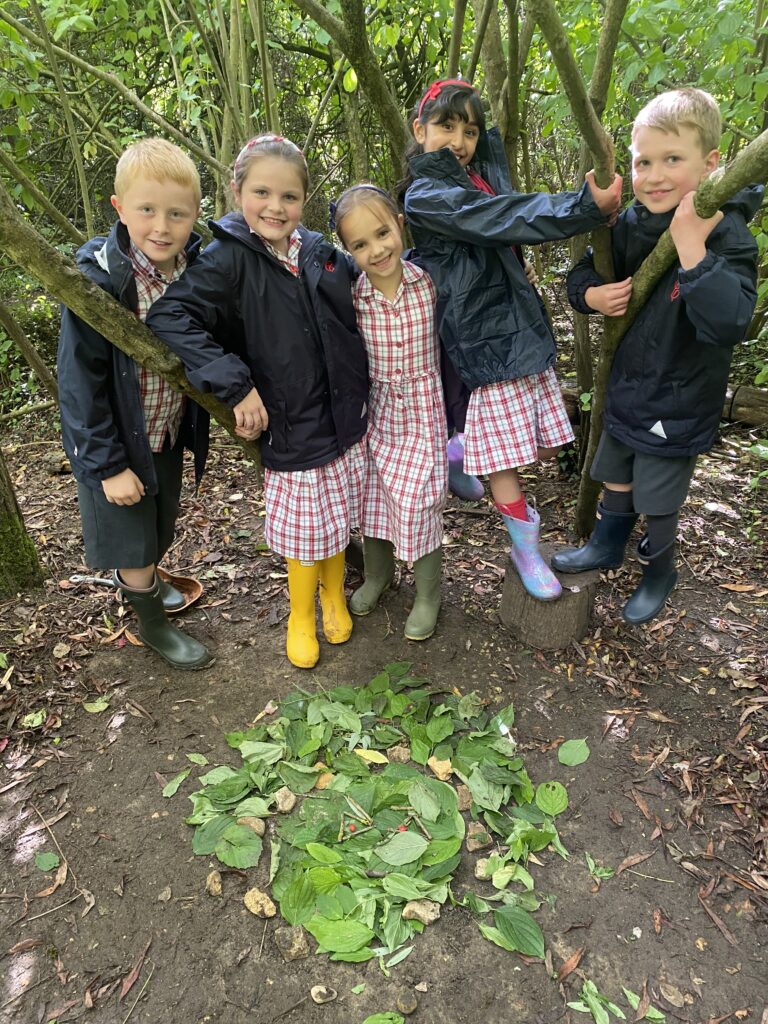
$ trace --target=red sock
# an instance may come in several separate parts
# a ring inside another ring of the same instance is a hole
[[[510,518],[527,521],[526,501],[523,495],[517,501],[506,503],[495,502],[497,509],[504,515]]]

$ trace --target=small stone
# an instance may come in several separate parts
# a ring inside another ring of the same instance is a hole
[[[222,895],[222,878],[220,872],[217,870],[212,870],[208,875],[206,881],[206,891],[210,896],[219,897]]]
[[[479,822],[470,822],[468,826],[468,830],[466,842],[466,848],[468,852],[475,852],[492,844],[492,839],[485,827]]]
[[[438,760],[434,755],[428,759],[427,764],[438,779],[445,782],[449,781],[453,772],[451,760]]]
[[[460,812],[469,810],[471,806],[472,800],[471,792],[465,784],[461,784],[456,787],[456,791],[458,799],[458,809]]]
[[[476,879],[485,880],[489,877],[487,873],[487,866],[489,862],[489,858],[480,858],[475,862],[474,874]]]
[[[252,888],[246,892],[244,899],[245,907],[252,913],[261,918],[270,918],[275,916],[277,912],[276,907],[272,900],[263,892],[257,888]]]
[[[418,1007],[418,999],[414,993],[407,989],[402,989],[397,996],[397,1008],[400,1013],[407,1016],[413,1014]]]
[[[286,962],[307,957],[311,954],[305,930],[301,926],[279,927],[275,932],[275,942],[283,957]]]
[[[158,902],[166,902],[170,901],[172,897],[172,893],[171,886],[166,886],[159,894],[157,898]]]
[[[276,806],[279,813],[287,814],[295,807],[297,800],[296,796],[286,785],[275,793]]]
[[[310,995],[313,1001],[317,1004],[322,1004],[330,1002],[337,998],[337,992],[335,989],[325,986],[313,986],[310,991]]]
[[[422,981],[414,986],[416,992],[422,993],[426,993],[428,990],[428,982]]]
[[[256,835],[260,836],[264,836],[266,828],[264,820],[260,818],[252,816],[244,816],[237,819],[237,824],[240,825],[246,826],[253,830]]]
[[[401,915],[404,920],[415,920],[420,922],[426,926],[434,922],[440,918],[440,905],[436,902],[424,899],[407,902]]]
[[[404,764],[409,762],[411,758],[411,751],[408,745],[400,744],[391,747],[387,749],[387,755],[390,761],[391,762]]]

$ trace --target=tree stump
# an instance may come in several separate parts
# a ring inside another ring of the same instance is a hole
[[[544,602],[536,599],[527,593],[514,566],[510,563],[506,573],[499,614],[502,622],[518,640],[527,646],[542,650],[558,650],[566,648],[573,640],[580,641],[586,634],[600,576],[599,570],[591,570],[576,574],[555,573],[563,588],[563,593],[557,600]],[[540,550],[547,563],[558,546],[550,544],[541,544]]]

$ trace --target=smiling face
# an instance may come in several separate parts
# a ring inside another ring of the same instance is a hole
[[[240,187],[233,181],[232,185],[235,197],[250,228],[271,244],[281,253],[287,254],[290,236],[299,224],[305,199],[304,185],[296,165],[281,157],[271,156],[260,156],[252,160]]]
[[[189,238],[199,211],[197,199],[192,188],[169,180],[160,181],[137,174],[119,197],[113,194],[111,201],[134,244],[141,250],[162,273],[169,274],[175,269],[176,257],[184,248]]]
[[[361,271],[366,273],[373,286],[389,296],[396,292],[402,278],[402,266],[400,258],[403,251],[402,234],[403,218],[400,214],[396,220],[382,202],[374,201],[358,202],[344,217],[338,228],[339,234]]]
[[[457,116],[451,116],[441,123],[437,121],[428,121],[425,125],[417,119],[413,124],[414,137],[426,153],[448,148],[455,155],[462,167],[466,167],[474,157],[480,135],[480,125],[474,120],[469,105],[466,109],[467,121]]]
[[[685,194],[698,188],[702,181],[714,171],[719,161],[719,152],[716,148],[705,154],[702,149],[699,134],[695,129],[680,125],[677,133],[667,132],[657,128],[646,126],[637,127],[633,133],[631,150],[632,156],[632,181],[635,197],[652,213],[663,213],[675,209]]]

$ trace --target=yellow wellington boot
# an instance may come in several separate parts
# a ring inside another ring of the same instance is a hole
[[[302,668],[314,668],[319,658],[319,646],[316,635],[316,611],[315,598],[317,590],[321,563],[317,562],[310,565],[305,565],[295,559],[287,559],[290,611],[287,629],[286,653],[289,660],[294,666]]]
[[[347,608],[344,590],[345,552],[341,552],[320,562],[320,599],[322,608],[324,633],[328,643],[337,644],[346,642],[351,636],[353,625]]]

